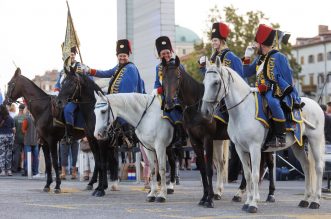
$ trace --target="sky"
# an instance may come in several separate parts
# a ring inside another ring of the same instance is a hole
[[[62,65],[61,43],[64,41],[67,15],[66,0],[0,0],[0,86],[2,90],[4,85],[10,80],[16,68],[14,63],[21,68],[23,74],[31,79],[36,75],[41,75],[47,70],[60,69]],[[331,3],[324,0],[316,0],[309,2],[282,0],[275,1],[251,0],[247,1],[241,0],[175,0],[175,20],[176,24],[190,29],[197,33],[200,37],[204,37],[204,30],[212,25],[207,23],[207,17],[210,9],[215,5],[221,10],[221,14],[224,18],[222,7],[233,5],[241,15],[248,11],[263,11],[272,23],[279,23],[282,30],[292,32],[291,42],[294,43],[296,37],[314,37],[317,33],[319,24],[328,25],[331,30],[331,20],[330,13]],[[71,12],[76,30],[81,43],[81,50],[84,63],[94,68],[101,69],[108,69],[116,65],[115,46],[117,38],[116,26],[117,22],[117,0],[69,0]]]

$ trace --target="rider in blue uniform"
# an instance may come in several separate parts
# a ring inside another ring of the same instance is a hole
[[[175,106],[173,109],[168,112],[164,112],[163,117],[169,119],[170,122],[175,125],[176,134],[176,138],[174,144],[175,147],[185,146],[187,143],[185,130],[183,126],[182,110],[177,100],[175,100]],[[155,45],[160,59],[161,61],[163,57],[167,62],[172,62],[175,60],[172,58],[173,52],[173,50],[170,39],[166,36],[162,36],[158,38],[157,38],[155,42]],[[163,69],[162,63],[161,63],[156,66],[156,77],[154,85],[154,90],[155,88],[156,93],[162,97],[162,101],[164,98],[162,83],[162,67]],[[181,64],[180,68],[184,68]]]
[[[64,113],[65,125],[66,129],[67,143],[70,144],[73,142],[73,136],[72,138],[73,133],[74,121],[74,113],[76,110],[78,106],[76,103],[72,102],[68,102],[64,107]],[[75,60],[75,59],[77,52],[77,48],[72,46],[70,56],[68,59],[71,59],[71,65],[69,66],[70,70],[68,71],[83,74],[88,73],[84,71],[81,63]],[[57,81],[55,85],[54,92],[57,93],[61,90],[61,83],[63,80],[65,76],[65,71],[62,70],[59,75],[57,79]]]
[[[257,31],[255,39],[256,42],[254,47],[252,46],[246,48],[244,62],[244,77],[249,77],[256,74],[257,80],[256,85],[260,94],[264,96],[268,103],[272,116],[274,131],[275,135],[271,141],[267,143],[267,146],[283,147],[286,143],[286,127],[285,125],[286,119],[280,103],[285,97],[290,97],[295,104],[293,106],[300,106],[300,99],[297,91],[294,86],[293,79],[293,73],[286,56],[272,47],[273,45],[276,34],[276,30],[264,24],[260,24]],[[255,52],[255,46],[256,47],[258,55],[251,65],[250,63],[250,58]]]
[[[118,60],[118,64],[114,67],[112,69],[103,71],[104,70],[89,69],[89,74],[95,77],[106,78],[110,78],[108,90],[108,94],[125,93],[145,93],[144,81],[141,78],[138,70],[134,63],[129,61],[129,56],[131,52],[132,54],[131,48],[130,41],[126,39],[122,39],[117,41],[116,53]],[[122,126],[126,123],[122,118],[119,118],[118,121]]]
[[[226,40],[230,32],[228,25],[222,22],[218,22],[220,23],[214,23],[212,26],[211,39],[212,47],[214,50],[214,52],[211,57],[211,62],[213,63],[215,62],[217,57],[219,57],[223,65],[229,67],[235,71],[240,75],[243,76],[243,69],[242,62],[239,57],[238,57],[228,48]],[[203,76],[204,75],[206,71],[206,57],[202,56],[199,61],[200,67],[200,72]]]

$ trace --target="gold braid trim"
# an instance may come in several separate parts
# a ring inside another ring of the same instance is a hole
[[[162,85],[163,75],[163,71],[162,70],[163,68],[162,64],[159,64],[158,71],[159,80]]]
[[[110,94],[115,94],[119,92],[119,87],[122,80],[124,74],[123,74],[126,68],[124,67],[123,67],[117,76],[114,80],[115,80],[110,89]]]

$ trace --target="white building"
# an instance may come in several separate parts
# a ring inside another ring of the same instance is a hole
[[[317,100],[318,100],[320,96],[323,88],[322,101],[324,103],[331,101],[331,30],[328,29],[328,26],[323,25],[319,25],[318,30],[318,36],[310,38],[296,38],[296,45],[293,46],[292,54],[296,57],[297,62],[302,66],[302,70],[299,74],[300,82],[301,85],[299,90],[301,95],[308,96]]]
[[[180,57],[187,55],[194,51],[194,45],[196,44],[200,44],[202,41],[196,33],[191,30],[187,28],[176,25],[175,30],[175,41],[176,45],[175,50],[176,54]]]
[[[165,35],[169,37],[174,45],[175,33],[175,7],[174,0],[117,0],[117,29],[118,39],[128,38],[132,43],[133,54],[130,58],[137,66],[145,82],[145,86],[148,93],[152,91],[155,79],[155,66],[160,62],[157,58],[157,53],[155,47],[155,39],[160,36]]]

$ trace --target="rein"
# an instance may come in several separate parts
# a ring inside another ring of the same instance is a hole
[[[156,96],[154,95],[152,100],[150,104],[147,106],[146,104],[146,107],[138,123],[135,128],[136,130],[137,128],[141,122],[147,111],[150,107],[154,101],[154,100]]]

